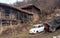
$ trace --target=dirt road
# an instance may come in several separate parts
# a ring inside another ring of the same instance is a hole
[[[26,33],[21,35],[22,34],[12,35],[4,35],[3,37],[3,34],[0,38],[53,38],[53,36],[55,36],[60,35],[60,29],[58,30],[56,30],[56,31],[52,33],[50,33],[46,32],[48,33],[41,32],[43,33],[38,33],[33,35],[27,34]]]
[[[44,33],[44,32],[33,35],[26,37],[21,37],[24,38],[54,38],[52,37],[60,34],[60,29],[55,32],[53,33]]]

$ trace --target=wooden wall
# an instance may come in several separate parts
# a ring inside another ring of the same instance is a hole
[[[29,14],[22,11],[19,11],[15,9],[10,8],[5,6],[4,8],[4,6],[0,6],[0,19],[1,21],[0,22],[2,22],[2,25],[6,26],[4,25],[11,25],[9,24],[16,25],[19,23],[20,24],[25,24],[30,22],[31,21],[32,22],[31,18],[32,20],[32,15]]]
[[[41,20],[41,13],[40,9],[39,9],[34,6],[28,6],[30,7],[23,8],[21,9],[26,10],[30,12],[33,12],[33,22],[35,22],[39,20]]]

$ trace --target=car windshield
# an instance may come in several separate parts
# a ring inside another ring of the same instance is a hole
[[[41,26],[33,26],[33,28],[39,28],[43,26]]]
[[[39,28],[37,26],[33,26],[33,28]]]

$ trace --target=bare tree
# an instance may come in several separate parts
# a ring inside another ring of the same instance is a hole
[[[50,13],[53,11],[55,11],[53,10],[57,8],[55,7],[60,7],[60,0],[25,0],[22,2],[16,2],[16,6],[20,6],[26,4],[31,3],[38,7],[39,8],[41,8],[39,9],[45,12]]]

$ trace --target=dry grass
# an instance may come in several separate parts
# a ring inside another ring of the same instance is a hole
[[[30,34],[26,32],[27,33],[14,33],[14,32],[10,34],[1,35],[0,38],[19,38],[26,37],[30,36]]]
[[[27,32],[19,33],[15,33],[13,32],[12,34],[8,35],[8,34],[0,36],[0,38],[31,38],[29,37],[34,38],[53,38],[53,36],[56,36],[60,34],[60,29],[55,32],[51,33],[43,33],[39,34],[41,33],[36,34],[33,36],[31,35]]]

